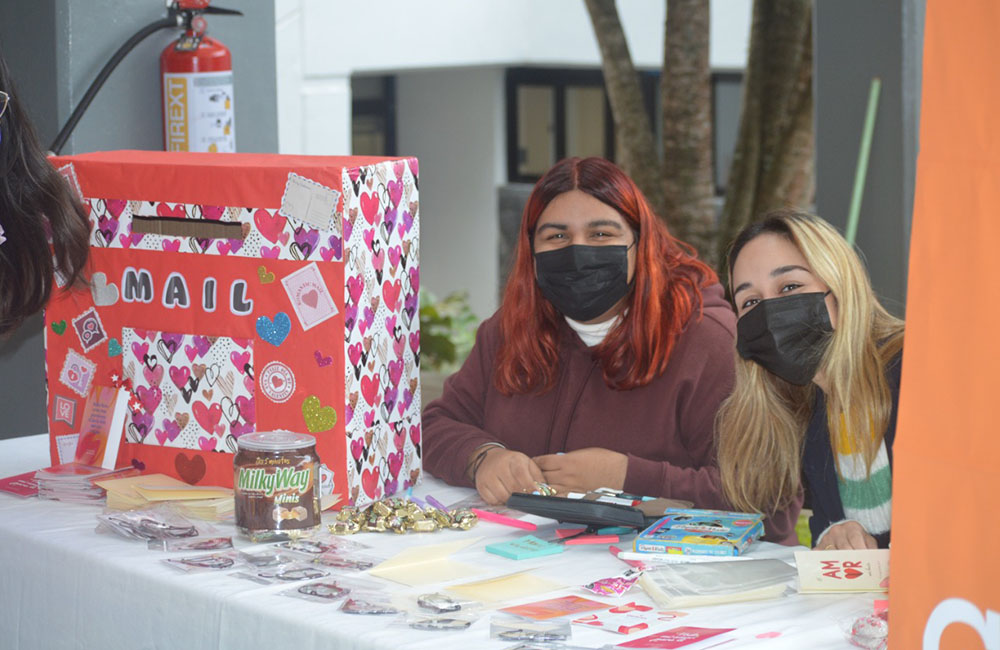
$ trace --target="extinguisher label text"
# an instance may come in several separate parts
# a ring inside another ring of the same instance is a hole
[[[167,151],[218,152],[234,152],[236,148],[234,126],[233,71],[214,71],[191,73],[167,73],[163,75],[164,142]]]
[[[176,76],[165,76],[165,92],[167,107],[167,151],[189,151],[187,123],[188,97],[187,78]]]

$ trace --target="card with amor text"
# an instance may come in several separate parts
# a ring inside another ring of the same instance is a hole
[[[802,551],[794,553],[799,577],[799,592],[888,592],[889,564],[889,550],[885,549],[857,550]]]

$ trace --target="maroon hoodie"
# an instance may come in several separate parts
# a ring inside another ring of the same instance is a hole
[[[493,440],[531,457],[598,446],[628,455],[625,492],[690,500],[699,508],[727,508],[715,460],[714,419],[720,404],[733,387],[735,317],[719,283],[703,289],[703,314],[693,314],[676,341],[665,372],[647,385],[629,390],[616,390],[606,385],[598,360],[565,321],[561,321],[559,366],[555,386],[545,393],[502,395],[493,384],[494,365],[500,341],[500,314],[495,314],[480,326],[474,348],[461,369],[445,381],[442,397],[428,404],[423,413],[424,467],[432,474],[452,484],[472,486],[465,472],[468,460],[476,447]],[[794,543],[794,519],[797,509],[769,518],[767,539]]]

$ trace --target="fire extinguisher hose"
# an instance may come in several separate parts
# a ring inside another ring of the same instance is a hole
[[[178,19],[176,15],[171,15],[170,17],[162,18],[149,24],[138,31],[121,46],[111,57],[91,84],[50,147],[50,151],[55,154],[59,154],[72,132],[102,86],[113,71],[125,56],[137,45],[148,36],[155,32],[165,28],[174,28],[178,26]]]

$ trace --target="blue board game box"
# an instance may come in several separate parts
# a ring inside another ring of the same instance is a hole
[[[669,508],[665,510],[665,515],[638,535],[634,541],[633,547],[635,551],[645,553],[732,556],[740,555],[749,545],[763,534],[763,515],[715,510]]]

